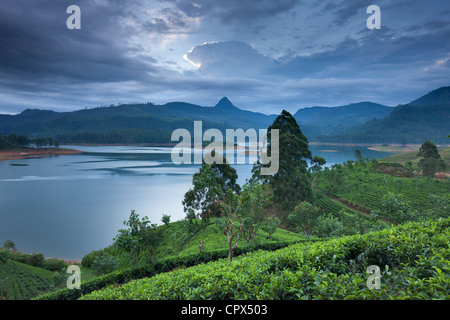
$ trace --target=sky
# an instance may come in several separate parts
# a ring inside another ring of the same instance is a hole
[[[370,101],[391,106],[408,103],[437,88],[450,85],[450,2],[446,0],[319,0],[196,0],[192,1],[182,0],[0,0],[0,113],[17,114],[28,108],[67,111],[137,102],[151,102],[157,104],[180,101],[213,107],[224,95],[239,108],[270,114],[278,114],[284,109],[293,113],[300,108],[315,106],[335,106],[364,101]],[[80,29],[69,29],[66,22],[74,12],[66,12],[70,4],[80,7]],[[372,4],[380,8],[380,29],[369,29],[366,22],[373,14],[366,9]]]

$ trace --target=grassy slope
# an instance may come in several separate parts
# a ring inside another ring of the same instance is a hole
[[[184,254],[193,254],[199,252],[199,241],[203,241],[203,252],[218,250],[227,248],[227,240],[221,231],[215,223],[211,222],[197,232],[185,242],[178,235],[177,231],[180,231],[182,226],[180,222],[169,223],[169,226],[161,226],[164,237],[165,240],[159,245],[155,257],[156,259],[161,258],[167,258],[173,255]],[[289,241],[295,242],[300,240],[306,240],[303,235],[278,228],[276,232],[272,236],[272,240],[269,238],[268,234],[261,230],[258,230],[257,235],[256,242],[261,243],[269,241]],[[242,235],[239,240],[239,247],[247,246],[247,242]],[[194,222],[200,226],[201,221],[198,220]]]
[[[8,296],[8,300],[23,300],[28,299],[41,293],[48,290],[52,286],[54,273],[48,270],[41,268],[32,266],[8,259],[6,262],[0,265],[0,295],[2,294],[4,289],[6,289]]]
[[[181,221],[171,223],[167,226],[160,227],[166,239],[158,246],[158,251],[155,255],[155,261],[153,265],[149,263],[148,252],[141,254],[139,266],[134,266],[134,256],[130,254],[114,252],[111,248],[106,248],[103,252],[116,255],[121,258],[121,264],[120,269],[108,274],[92,278],[88,280],[82,272],[81,290],[69,290],[64,288],[48,294],[38,297],[39,300],[71,300],[78,299],[81,294],[86,294],[112,284],[116,285],[121,285],[128,282],[133,279],[138,279],[180,268],[184,268],[224,258],[228,256],[228,251],[227,242],[218,231],[218,228],[212,223],[207,225],[203,228],[187,241],[181,241],[185,245],[179,246],[179,241],[174,241],[180,234],[175,232],[183,226]],[[259,231],[257,239],[248,244],[245,239],[240,239],[235,258],[244,253],[263,249],[270,251],[295,243],[305,241],[303,235],[279,229],[273,234],[270,240],[265,232]],[[198,238],[205,242],[205,246],[203,252],[199,253],[198,242]],[[90,254],[100,254],[102,250]],[[123,263],[125,259],[126,264]]]
[[[200,252],[199,245],[199,241],[203,241],[203,252],[213,252],[219,250],[223,250],[228,248],[227,240],[220,229],[212,220],[207,224],[202,224],[200,220],[194,220],[193,232],[184,230],[185,226],[185,221],[178,221],[159,226],[162,240],[158,245],[154,255],[154,261],[156,262],[161,260],[170,259],[178,256],[198,254]],[[237,247],[242,248],[270,242],[288,242],[293,243],[306,240],[304,235],[278,228],[271,238],[266,232],[258,229],[256,238],[248,243],[241,234]],[[97,252],[105,252],[116,256],[120,258],[119,267],[122,268],[135,267],[135,256],[131,253],[127,253],[119,252],[110,247],[87,255],[95,255],[90,260],[94,260]],[[148,250],[140,253],[138,265],[143,266],[151,263],[150,256]]]
[[[450,299],[450,250],[448,243],[450,236],[450,218],[438,222],[412,223],[362,235],[349,236],[311,244],[297,244],[272,252],[261,251],[240,257],[231,262],[225,259],[129,282],[121,287],[109,287],[87,294],[81,299],[322,299]],[[381,272],[381,290],[371,290],[366,285],[368,277],[365,269],[370,265],[379,265]]]
[[[402,164],[408,161],[412,161],[416,168],[419,161],[419,157],[418,159],[417,156],[418,151],[411,151],[413,152],[408,152],[396,154],[393,155],[379,160],[381,161],[402,163],[400,164]],[[440,155],[447,165],[448,166],[450,166],[450,147],[446,147],[448,148],[442,148],[438,149]]]

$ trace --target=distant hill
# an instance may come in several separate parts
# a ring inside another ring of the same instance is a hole
[[[216,128],[225,133],[226,128],[244,128],[266,129],[275,119],[276,115],[269,116],[265,114],[238,109],[224,96],[215,107],[202,107],[197,105],[181,102],[171,102],[164,105],[156,105],[151,103],[141,104],[124,104],[117,106],[103,107],[67,112],[57,112],[45,110],[28,109],[17,115],[0,115],[0,132],[21,134],[25,134],[31,137],[45,136],[54,138],[61,142],[80,143],[115,143],[170,142],[171,133],[178,128],[184,128],[193,132],[193,121],[203,121],[203,130],[210,128]]]
[[[203,130],[210,128],[217,128],[225,134],[225,129],[232,129],[241,128],[245,130],[250,128],[257,129],[267,129],[273,122],[277,115],[269,115],[237,108],[227,97],[223,97],[214,107],[205,107],[183,102],[172,102],[162,105],[156,105],[151,103],[131,104],[123,104],[118,106],[100,107],[69,112],[59,112],[35,109],[28,109],[17,115],[0,115],[0,132],[21,134],[25,134],[31,137],[50,137],[62,143],[164,143],[170,142],[171,133],[178,128],[184,128],[193,131],[193,121],[198,120],[203,121]],[[385,116],[391,112],[392,108],[369,102],[362,102],[339,107],[316,107],[300,109],[294,114],[306,135],[311,141],[317,134],[335,133],[356,124],[361,124],[368,120]]]
[[[450,104],[450,86],[445,86],[447,87],[442,87],[431,92],[409,103],[408,105],[413,106],[423,107],[424,106],[432,107],[447,106]]]
[[[35,109],[28,109],[17,115],[0,115],[0,133],[24,134],[30,137],[50,137],[62,143],[169,143],[173,131],[178,128],[185,128],[192,132],[194,121],[199,120],[203,121],[203,131],[212,128],[220,129],[225,135],[225,129],[267,129],[276,118],[276,114],[269,115],[241,109],[233,105],[229,99],[224,97],[214,106],[206,107],[184,102],[172,102],[162,105],[146,103],[123,104],[118,106],[100,107],[69,112],[59,112]],[[293,114],[309,141],[332,142],[391,143],[422,143],[428,139],[436,143],[445,143],[450,130],[449,125],[450,87],[443,87],[405,105],[401,105],[395,108],[370,102],[362,102],[336,107],[312,107],[300,109]]]
[[[313,138],[317,135],[322,135],[335,134],[353,126],[365,123],[373,119],[380,119],[389,115],[393,110],[393,108],[383,105],[370,102],[359,102],[337,107],[321,107],[317,106],[299,109],[294,115],[295,118],[309,139]]]
[[[354,142],[377,143],[422,143],[428,139],[436,143],[450,143],[447,137],[450,133],[450,87],[446,86],[435,90],[415,100],[408,104],[395,107],[391,113],[385,118],[368,121],[367,123],[350,128],[343,132],[335,135],[322,135],[317,137],[320,141],[337,142]]]

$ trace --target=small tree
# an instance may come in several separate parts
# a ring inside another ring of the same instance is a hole
[[[272,236],[274,234],[281,222],[279,218],[275,217],[269,217],[265,219],[262,224],[261,227],[262,230],[268,233],[270,240],[274,240],[272,238]]]
[[[306,238],[309,239],[311,234],[314,230],[317,223],[318,216],[319,216],[317,207],[310,203],[305,201],[303,201],[296,206],[293,213],[288,216],[288,221],[299,231],[304,232]]]
[[[171,216],[169,215],[167,215],[163,214],[161,221],[167,226],[170,222],[170,220]]]
[[[230,166],[225,157],[223,156],[221,164],[217,163],[209,164],[203,163],[198,173],[193,175],[193,188],[187,191],[182,202],[185,212],[193,211],[196,212],[197,217],[202,218],[202,221],[207,221],[211,216],[215,217],[219,216],[221,211],[219,203],[224,200],[224,198],[227,194],[227,190],[230,189],[234,192],[240,192],[240,187],[236,181],[238,176],[235,169]],[[211,153],[211,157],[215,157],[215,152],[214,149]]]
[[[318,156],[314,156],[312,160],[311,159],[311,164],[310,171],[314,173],[314,172],[318,172],[322,170],[322,166],[326,164],[326,160],[322,157]]]
[[[132,210],[128,221],[124,221],[124,225],[128,227],[127,229],[120,229],[118,234],[114,239],[116,246],[127,251],[134,252],[136,253],[135,265],[138,265],[140,253],[144,250],[149,250],[151,262],[153,263],[153,258],[154,252],[159,241],[159,235],[156,223],[152,225],[147,216],[145,216],[140,221],[139,215],[135,213],[135,210]]]
[[[409,177],[413,177],[414,175],[414,169],[412,161],[408,161],[404,163],[403,166],[406,170],[408,174]]]
[[[358,161],[362,161],[363,159],[361,151],[358,149],[356,149],[354,153],[355,155],[356,160]]]
[[[236,213],[239,209],[240,203],[237,195],[232,193],[231,190],[228,190],[228,196],[225,201],[221,202],[221,207],[225,216],[222,223],[221,223],[223,227],[222,232],[226,236],[229,249],[229,259],[231,263],[234,251],[238,246],[239,239],[241,235],[244,226],[244,222],[237,219],[237,215]],[[235,228],[235,223],[239,226],[237,231]]]
[[[263,208],[265,203],[265,199],[263,191],[263,186],[258,182],[253,183],[244,185],[242,191],[239,193],[238,200],[240,204],[236,209],[236,214],[240,219],[243,223],[243,234],[245,239],[249,242],[256,237],[256,233],[259,227],[264,219],[263,212]]]
[[[422,168],[424,177],[429,177],[433,178],[436,172],[446,169],[446,164],[442,159],[439,153],[435,144],[428,140],[423,143],[416,157],[421,157],[418,165]]]
[[[3,248],[8,250],[15,251],[16,251],[16,247],[15,243],[11,240],[6,240],[4,243]]]

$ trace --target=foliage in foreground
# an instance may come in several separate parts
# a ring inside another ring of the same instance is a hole
[[[97,277],[87,281],[83,281],[83,274],[80,290],[72,290],[65,288],[36,297],[35,300],[74,300],[95,290],[98,290],[110,285],[117,286],[126,283],[135,279],[140,279],[146,277],[151,277],[157,274],[170,271],[176,269],[189,267],[227,257],[229,253],[227,248],[219,250],[207,250],[201,253],[198,252],[194,254],[187,252],[156,261],[154,264],[149,264],[130,267],[126,268],[122,268],[113,272]],[[285,247],[293,243],[292,239],[291,241],[269,241],[236,249],[235,255],[238,256],[250,251],[261,250],[266,250],[270,251]]]
[[[81,299],[217,299],[450,299],[450,218],[432,222],[408,223],[376,232],[333,239],[328,241],[308,244],[297,244],[272,252],[261,251],[247,254],[231,262],[225,259],[130,282],[120,287],[111,286],[84,296]],[[381,289],[369,289],[367,267],[375,264],[381,268]]]

